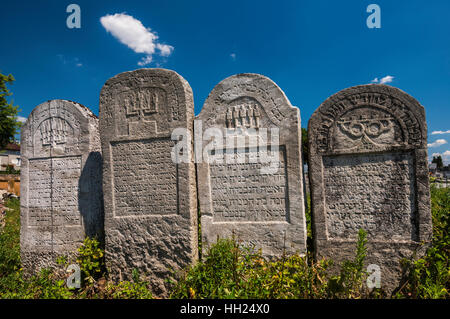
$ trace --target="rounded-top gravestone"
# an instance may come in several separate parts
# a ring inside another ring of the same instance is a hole
[[[195,137],[199,198],[201,217],[202,242],[209,246],[219,238],[230,238],[234,236],[242,245],[261,249],[264,256],[270,257],[281,256],[284,252],[291,253],[298,252],[302,254],[306,253],[306,230],[302,176],[300,113],[298,108],[292,106],[285,94],[272,80],[260,74],[239,74],[227,78],[219,83],[211,92],[195,122]]]
[[[368,256],[365,263],[379,265],[381,272],[381,287],[390,292],[398,285],[401,274],[400,258],[406,257],[421,256],[431,240],[432,231],[427,156],[427,130],[424,108],[413,98],[399,89],[385,85],[372,84],[353,87],[340,91],[324,101],[311,117],[308,128],[309,144],[309,174],[312,193],[312,214],[314,241],[316,258],[326,257],[338,262],[347,259],[354,259],[358,232],[361,228],[367,232],[368,244]]]
[[[54,265],[56,257],[64,255],[73,256],[86,236],[95,237],[101,241],[103,237],[103,206],[101,174],[102,170],[102,160],[100,152],[100,142],[98,132],[98,119],[89,109],[75,102],[63,100],[52,100],[41,104],[35,108],[22,128],[21,135],[21,258],[25,273],[35,273],[41,269]]]
[[[106,261],[110,274],[114,279],[131,279],[135,268],[142,277],[148,279],[157,294],[165,294],[167,290],[165,281],[171,274],[172,270],[180,269],[193,262],[198,256],[197,229],[197,208],[195,166],[191,150],[194,111],[193,94],[188,82],[174,71],[163,69],[142,69],[122,73],[108,80],[101,91],[100,102],[100,131],[104,162],[103,183],[104,188]],[[184,145],[180,153],[177,145]],[[180,136],[184,136],[180,142]]]

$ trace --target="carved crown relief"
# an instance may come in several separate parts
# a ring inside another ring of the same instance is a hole
[[[40,123],[39,127],[40,139],[42,148],[60,148],[64,146],[68,142],[68,138],[72,135],[72,128],[69,123],[65,120],[59,117],[50,117]]]
[[[56,117],[52,117],[47,119],[41,123],[40,128],[42,146],[46,146],[55,147],[58,145],[66,144],[70,126],[64,119]]]
[[[72,123],[61,117],[52,116],[44,119],[39,123],[33,131],[33,138],[31,143],[33,157],[60,155],[69,152],[75,152],[79,147],[79,129],[76,123]]]

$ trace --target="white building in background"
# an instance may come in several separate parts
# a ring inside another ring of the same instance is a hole
[[[21,163],[20,150],[20,146],[16,144],[12,143],[8,143],[4,148],[0,150],[0,169],[1,171],[5,171],[9,165],[12,165],[15,170],[20,170]]]

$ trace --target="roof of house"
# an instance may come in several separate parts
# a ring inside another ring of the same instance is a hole
[[[20,145],[19,145],[15,143],[8,143],[3,149],[3,150],[16,151],[20,151]]]

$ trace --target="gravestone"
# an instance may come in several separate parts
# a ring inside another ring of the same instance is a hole
[[[400,258],[413,256],[413,252],[417,250],[417,256],[421,256],[428,245],[421,245],[422,242],[429,243],[432,233],[429,186],[427,162],[427,129],[424,109],[415,99],[398,89],[385,85],[374,85],[351,87],[335,94],[322,103],[312,116],[309,122],[308,132],[309,140],[309,173],[312,192],[312,213],[315,254],[317,259],[324,257],[338,261],[353,259],[355,255],[357,235],[360,228],[367,232],[369,254],[365,263],[379,265],[381,272],[381,287],[390,292],[397,286],[401,273]]]
[[[158,294],[165,294],[167,289],[163,281],[170,276],[171,269],[180,269],[194,261],[198,254],[197,223],[197,208],[195,166],[192,152],[174,152],[179,142],[174,130],[178,129],[186,133],[187,148],[191,149],[194,111],[192,91],[187,81],[174,71],[163,69],[141,69],[134,71],[122,73],[108,80],[101,91],[100,102],[100,131],[104,162],[103,184],[104,188],[105,218],[106,263],[110,273],[114,279],[132,279],[133,270],[137,269],[141,276],[148,279],[154,292]],[[183,161],[178,163],[177,156],[182,154],[189,156]]]
[[[103,206],[101,173],[102,167],[98,129],[98,119],[89,109],[75,102],[63,100],[52,100],[41,104],[35,108],[22,128],[21,137],[21,258],[25,273],[35,273],[42,268],[54,266],[57,256],[75,256],[76,251],[87,235],[103,241]]]
[[[269,257],[281,256],[283,252],[304,254],[306,250],[306,233],[302,176],[300,113],[298,108],[292,106],[282,90],[270,78],[257,74],[239,74],[227,78],[221,82],[212,90],[195,122],[195,140],[199,198],[201,218],[202,242],[209,246],[219,238],[235,238],[244,246],[261,249],[264,256]]]

